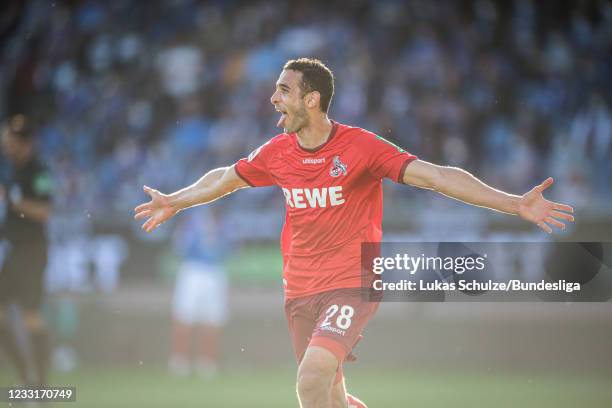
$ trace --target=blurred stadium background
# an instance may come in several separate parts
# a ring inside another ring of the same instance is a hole
[[[45,313],[54,334],[54,384],[77,385],[78,406],[183,407],[296,406],[293,389],[294,363],[283,315],[278,238],[283,217],[283,199],[274,187],[242,192],[213,204],[222,216],[224,236],[233,249],[227,266],[231,281],[230,319],[224,335],[220,376],[212,380],[173,378],[165,372],[170,340],[171,298],[178,260],[171,243],[172,222],[147,236],[132,219],[132,208],[144,199],[143,183],[168,192],[193,181],[210,168],[233,163],[275,134],[276,113],[268,101],[284,61],[301,55],[322,58],[337,76],[331,118],[370,129],[429,161],[463,167],[497,187],[520,194],[549,175],[557,181],[548,196],[576,207],[578,223],[559,236],[559,240],[612,241],[612,3],[601,0],[542,2],[534,0],[504,1],[259,1],[11,0],[3,2],[0,20],[0,115],[24,113],[36,123],[37,149],[51,169],[55,180],[54,212],[48,230],[51,242]],[[584,304],[385,303],[358,350],[359,363],[347,369],[350,387],[372,407],[440,406],[612,407],[612,309],[609,302]],[[513,218],[465,206],[426,192],[387,183],[384,227],[387,240],[540,240],[543,234]],[[0,355],[0,385],[9,385],[16,379]]]

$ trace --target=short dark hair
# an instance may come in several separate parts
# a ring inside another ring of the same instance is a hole
[[[284,66],[283,70],[293,70],[302,73],[302,79],[301,88],[304,94],[310,92],[316,91],[320,93],[320,107],[322,111],[327,113],[334,93],[334,77],[332,71],[318,59],[306,58],[301,58],[294,60],[289,60]]]
[[[20,114],[16,114],[8,118],[4,123],[2,127],[4,131],[8,131],[14,137],[19,140],[24,141],[29,141],[33,139],[33,135],[29,121],[24,115]]]

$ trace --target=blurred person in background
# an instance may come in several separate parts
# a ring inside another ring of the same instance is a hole
[[[192,368],[203,378],[212,378],[218,373],[219,348],[222,331],[227,319],[228,311],[228,283],[223,264],[224,256],[227,252],[226,241],[220,223],[219,214],[213,209],[207,208],[193,211],[179,223],[174,235],[174,246],[177,253],[182,259],[176,282],[173,305],[173,321],[172,348],[169,360],[169,369],[172,374],[180,376],[190,375]],[[195,341],[195,360],[191,349],[192,341]]]
[[[1,138],[3,157],[8,159],[7,175],[0,182],[0,200],[6,208],[5,230],[8,243],[8,254],[0,273],[0,342],[17,369],[23,384],[42,385],[47,384],[48,348],[48,334],[40,312],[43,296],[44,272],[47,261],[47,241],[45,226],[51,210],[52,181],[49,173],[45,166],[36,156],[34,148],[34,138],[27,118],[22,115],[17,115],[12,117],[2,125]],[[28,343],[25,347],[17,341],[16,330],[12,330],[8,313],[10,304],[18,305],[27,334]]]

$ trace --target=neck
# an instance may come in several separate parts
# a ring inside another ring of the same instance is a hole
[[[326,114],[322,114],[319,118],[311,118],[310,123],[305,127],[301,129],[297,132],[297,136],[300,146],[309,149],[317,148],[326,142],[330,136],[333,125]]]

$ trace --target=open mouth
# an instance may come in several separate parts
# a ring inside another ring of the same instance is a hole
[[[284,125],[288,117],[287,112],[277,108],[276,110],[281,113],[281,115],[277,124],[277,127],[284,127]]]

